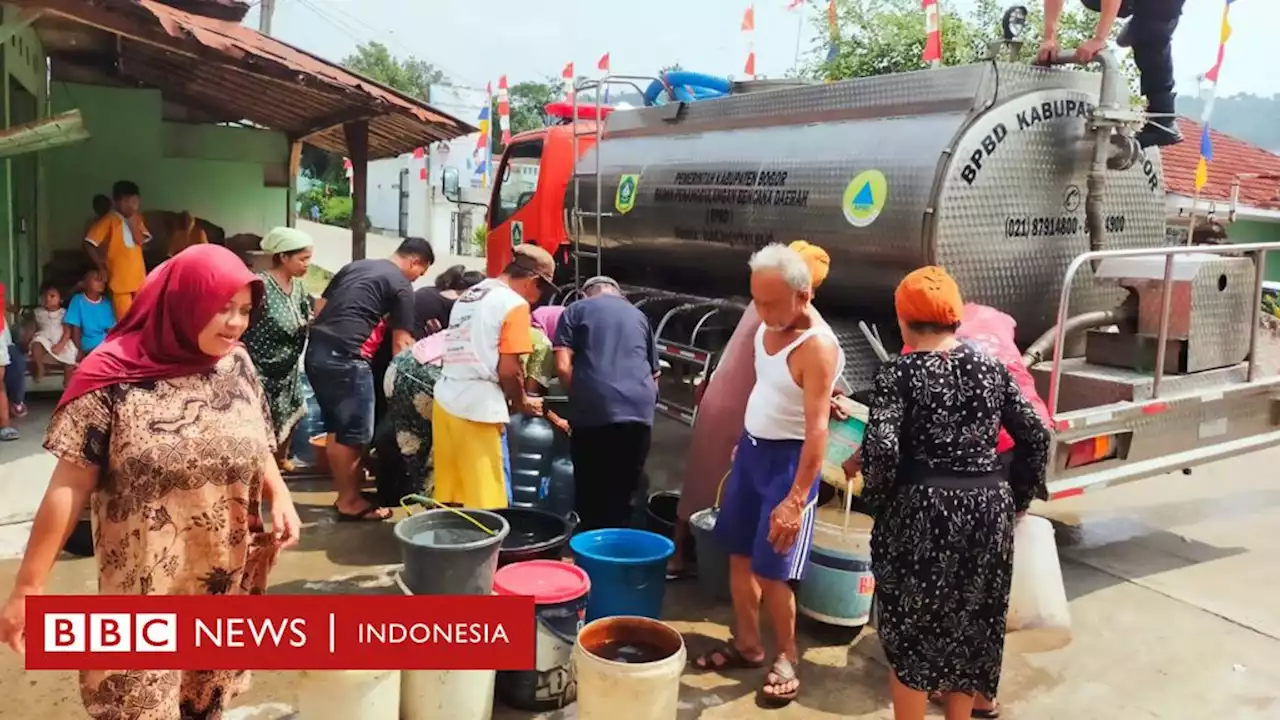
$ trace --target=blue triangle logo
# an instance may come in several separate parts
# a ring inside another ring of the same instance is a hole
[[[866,182],[857,193],[852,202],[852,204],[855,209],[866,211],[872,209],[874,205],[874,200],[873,193],[870,182]]]

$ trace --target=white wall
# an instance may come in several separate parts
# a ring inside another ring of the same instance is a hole
[[[459,210],[471,216],[471,228],[483,224],[484,208],[479,206],[457,205],[443,197],[441,186],[444,167],[457,168],[461,182],[463,199],[481,205],[488,204],[488,188],[481,188],[481,176],[475,171],[484,154],[475,152],[479,133],[428,146],[426,158],[415,160],[411,154],[370,162],[368,169],[368,213],[373,226],[390,234],[400,234],[399,213],[401,171],[407,168],[408,202],[407,235],[428,238],[438,255],[450,254],[453,240],[454,216]],[[430,105],[473,125],[479,125],[479,114],[488,99],[483,89],[439,85],[430,87]],[[428,170],[428,179],[424,181],[420,176],[424,163]],[[466,234],[464,245],[470,242],[470,233]],[[498,128],[495,121],[490,127]]]
[[[430,177],[430,188],[426,189],[425,208],[426,237],[430,240],[437,254],[449,253],[454,239],[454,214],[460,212],[471,215],[471,227],[479,227],[484,222],[484,206],[488,200],[488,187],[482,188],[480,175],[476,172],[479,161],[485,160],[485,152],[477,152],[477,142],[480,137],[477,133],[455,139],[448,143],[438,143],[429,147]],[[444,85],[430,87],[430,104],[466,122],[478,126],[480,112],[489,99],[483,89]],[[459,174],[463,200],[480,205],[458,205],[445,198],[441,190],[441,179],[445,167],[455,168]],[[462,243],[469,248],[471,233],[466,233]],[[498,132],[496,118],[490,122],[491,131]]]

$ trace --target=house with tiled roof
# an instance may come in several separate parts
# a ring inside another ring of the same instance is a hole
[[[1226,225],[1230,240],[1236,243],[1280,241],[1280,156],[1244,141],[1210,129],[1214,157],[1208,168],[1208,181],[1200,191],[1196,213],[1201,223],[1206,212],[1212,212],[1215,220]],[[1188,223],[1196,199],[1195,172],[1200,156],[1201,123],[1180,116],[1177,123],[1186,141],[1178,145],[1162,148],[1161,154],[1169,222],[1174,226]],[[1267,280],[1280,281],[1280,253],[1270,253],[1267,264]],[[1238,180],[1239,186],[1234,223],[1227,224],[1233,187]]]

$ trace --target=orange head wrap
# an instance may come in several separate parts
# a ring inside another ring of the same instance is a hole
[[[896,289],[894,297],[897,315],[905,323],[917,322],[946,326],[958,325],[961,321],[963,301],[958,286],[954,280],[943,268],[936,266],[926,266],[913,271],[904,278]]]
[[[812,288],[816,289],[827,278],[830,267],[830,259],[828,253],[820,247],[803,240],[791,242],[788,248],[801,255],[810,271]]]

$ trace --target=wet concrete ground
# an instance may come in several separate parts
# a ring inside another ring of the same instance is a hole
[[[1192,475],[1155,478],[1040,507],[1037,511],[1059,521],[1064,573],[1072,610],[1076,641],[1063,650],[1037,655],[1007,653],[1002,691],[1006,718],[1037,720],[1137,720],[1141,718],[1239,720],[1280,718],[1280,516],[1280,486],[1275,481],[1280,449],[1199,469]],[[754,699],[761,671],[684,677],[680,720],[735,718],[890,718],[884,659],[872,629],[856,637],[802,622],[801,698],[780,712],[757,709]],[[335,525],[327,511],[332,498],[315,482],[294,486],[306,529],[301,547],[284,555],[272,578],[274,593],[395,593],[391,575],[399,556],[388,525]],[[72,673],[24,673],[16,656],[0,650],[0,720],[67,720],[83,717]],[[729,607],[703,601],[693,583],[670,584],[664,618],[686,635],[691,654],[728,635]],[[227,720],[276,720],[293,716],[294,674],[258,673],[253,690],[241,698]],[[671,485],[682,457],[684,431],[664,422],[655,440],[652,473],[655,487]],[[92,560],[63,559],[52,574],[50,593],[93,593]],[[7,592],[18,561],[0,559],[0,592]],[[494,718],[513,720],[531,715],[499,708]],[[545,718],[573,718],[572,709]]]

